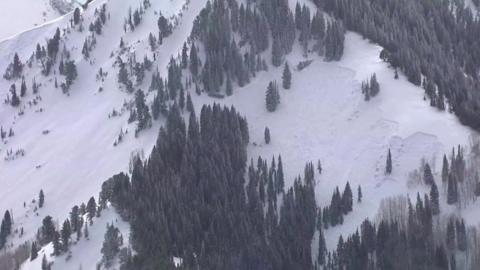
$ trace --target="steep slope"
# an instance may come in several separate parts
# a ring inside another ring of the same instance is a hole
[[[318,202],[323,206],[329,203],[332,192],[336,186],[343,187],[348,180],[354,189],[361,184],[365,200],[360,204],[355,204],[353,213],[347,215],[344,225],[332,228],[326,234],[329,247],[334,248],[339,235],[353,232],[365,217],[374,218],[381,201],[385,197],[422,191],[424,187],[408,188],[408,174],[419,167],[422,158],[429,160],[437,174],[440,170],[441,157],[455,145],[467,145],[471,130],[461,125],[452,114],[438,111],[423,101],[423,89],[413,86],[401,75],[398,80],[394,80],[394,71],[378,58],[381,48],[352,33],[347,33],[344,56],[340,62],[323,62],[321,58],[311,55],[313,63],[303,71],[293,70],[293,85],[291,90],[281,90],[281,105],[276,113],[268,113],[265,108],[265,89],[271,80],[281,81],[281,68],[269,67],[269,72],[261,72],[247,87],[234,87],[234,95],[221,100],[202,95],[196,96],[193,89],[189,89],[198,111],[201,105],[215,102],[234,106],[248,119],[252,143],[249,147],[249,158],[283,156],[287,185],[291,185],[294,177],[302,173],[306,162],[321,160],[325,171],[317,177],[316,195]],[[139,60],[145,55],[152,57],[148,42],[148,33],[157,31],[158,10],[168,16],[179,14],[178,23],[173,32],[159,48],[154,65],[165,78],[170,55],[176,56],[189,36],[194,19],[206,4],[207,0],[183,1],[152,1],[152,7],[147,10],[140,25],[132,32],[125,33],[122,27],[130,7],[136,8],[140,1],[96,1],[83,14],[86,26],[95,18],[94,9],[106,3],[110,16],[88,61],[83,58],[81,49],[88,31],[80,32],[71,29],[62,36],[77,65],[79,76],[67,95],[54,86],[54,76],[44,78],[37,63],[25,74],[29,89],[20,109],[4,104],[0,107],[0,125],[15,132],[0,149],[0,157],[5,158],[8,150],[24,150],[26,155],[8,161],[0,160],[0,210],[12,209],[15,219],[15,229],[24,228],[24,237],[15,235],[9,239],[14,245],[33,238],[44,216],[51,215],[59,222],[66,218],[72,206],[98,194],[102,182],[113,174],[122,171],[127,171],[132,151],[147,157],[154,144],[161,121],[154,123],[152,128],[134,137],[135,124],[127,124],[128,114],[124,113],[118,117],[108,117],[113,110],[122,111],[123,104],[132,100],[133,96],[118,88],[115,62],[121,37]],[[55,21],[0,43],[0,51],[8,53],[0,54],[0,70],[5,70],[17,51],[23,62],[34,52],[36,43],[43,43],[46,37],[52,37],[57,27],[68,28],[71,13]],[[81,242],[72,249],[73,260],[65,264],[62,256],[52,269],[92,269],[101,257],[99,253],[106,223],[118,218],[113,212],[107,212],[95,226],[91,242]],[[360,86],[373,73],[377,74],[381,87],[380,95],[368,102],[364,101]],[[389,148],[393,151],[394,168],[392,176],[384,176],[385,157]],[[38,105],[27,105],[35,98],[29,86],[34,77],[41,85]],[[299,46],[286,58],[292,67],[305,59]],[[41,210],[35,210],[35,203],[30,203],[42,188],[46,195],[46,204]],[[0,82],[0,95],[6,97],[11,83],[3,79]],[[263,131],[268,126],[272,134],[272,141],[268,146],[263,143]],[[41,257],[25,264],[22,269],[38,269]],[[130,131],[118,146],[113,145],[121,129]],[[95,79],[100,68],[109,73],[104,81]],[[142,84],[134,87],[147,90],[150,76],[150,71]],[[124,237],[128,230],[123,223]],[[152,92],[146,99],[151,102]]]
[[[32,27],[41,25],[50,21],[60,16],[60,14],[50,6],[49,0],[41,0],[37,1],[33,0],[6,0],[0,2],[0,10],[2,10],[2,15],[0,18],[0,25],[2,25],[0,32],[0,41],[11,37],[23,31],[31,29]]]

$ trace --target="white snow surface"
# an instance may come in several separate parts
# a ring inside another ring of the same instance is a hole
[[[354,203],[354,211],[345,217],[344,225],[326,230],[327,245],[334,247],[339,235],[353,232],[365,217],[374,218],[382,198],[400,194],[414,194],[423,187],[411,189],[407,187],[407,174],[419,167],[421,158],[427,158],[438,173],[441,163],[440,158],[454,146],[467,144],[472,130],[460,124],[454,115],[436,110],[423,100],[424,90],[409,83],[401,73],[398,80],[394,80],[394,71],[379,59],[380,47],[353,33],[347,33],[344,58],[339,62],[324,63],[316,54],[308,56],[314,62],[301,72],[293,67],[305,59],[297,46],[287,58],[293,72],[293,84],[290,90],[281,90],[281,103],[276,113],[268,113],[265,108],[265,91],[269,81],[277,80],[281,86],[281,68],[269,67],[269,71],[259,73],[250,84],[242,88],[235,87],[233,96],[222,99],[213,99],[204,95],[198,96],[190,89],[197,111],[204,104],[221,103],[235,106],[240,113],[246,116],[249,124],[251,143],[248,148],[249,158],[282,156],[288,187],[297,175],[303,175],[304,164],[322,159],[323,175],[316,175],[316,199],[322,207],[330,203],[331,195],[336,185],[342,189],[349,180],[356,198],[356,187],[361,184],[364,199],[361,204]],[[0,147],[0,211],[13,210],[14,228],[24,228],[26,234],[20,239],[17,234],[9,239],[9,244],[16,245],[33,237],[44,216],[52,215],[57,222],[64,221],[73,205],[85,202],[100,191],[101,183],[114,174],[128,169],[130,154],[134,151],[144,152],[147,157],[155,141],[161,121],[134,139],[134,124],[127,124],[128,113],[116,118],[107,117],[114,108],[118,110],[134,97],[119,89],[116,78],[118,70],[113,65],[119,46],[120,36],[140,60],[145,55],[152,57],[147,38],[149,32],[157,33],[158,10],[169,16],[181,13],[178,26],[159,48],[156,63],[162,76],[166,78],[166,68],[171,55],[177,56],[189,35],[193,21],[208,0],[191,0],[186,9],[182,10],[186,0],[168,0],[152,1],[152,7],[148,9],[139,27],[132,33],[124,33],[122,25],[130,7],[137,8],[140,0],[96,0],[83,14],[86,27],[93,18],[94,9],[105,3],[111,16],[97,40],[97,45],[92,53],[93,65],[81,56],[81,48],[88,31],[67,30],[63,35],[77,65],[79,77],[70,90],[69,97],[54,87],[53,77],[43,77],[38,66],[26,67],[27,96],[22,99],[22,109],[14,108],[7,104],[0,104],[0,124],[5,129],[13,128],[15,135]],[[47,37],[51,37],[57,27],[66,28],[72,15],[68,14],[53,21],[0,43],[0,74],[4,71],[16,51],[24,63],[30,57],[37,42],[44,44]],[[68,263],[61,257],[54,263],[54,269],[78,269],[81,262],[83,269],[93,269],[101,256],[99,252],[106,223],[118,218],[112,211],[106,211],[92,233],[90,242],[80,242],[72,249],[73,257]],[[375,72],[381,86],[380,94],[368,102],[363,101],[360,84]],[[42,99],[37,106],[28,107],[27,101],[32,100],[31,82],[34,77],[42,85],[39,93]],[[391,147],[394,166],[392,175],[385,177],[384,172],[386,153]],[[25,156],[11,161],[4,161],[6,150],[25,149]],[[45,191],[46,201],[44,208],[34,212],[36,198],[41,188]],[[0,83],[0,98],[6,97],[11,83],[1,78]],[[112,146],[121,128],[130,132],[117,147]],[[272,141],[268,146],[263,143],[263,133],[266,126],[270,128]],[[109,74],[104,82],[96,81],[95,77],[100,67]],[[37,260],[24,263],[22,270],[39,269]],[[147,73],[143,84],[137,87],[147,91],[151,75]],[[48,245],[45,252],[52,253]],[[104,91],[97,92],[100,85]]]
[[[53,19],[61,15],[52,8],[48,0],[2,0],[0,3],[0,41],[11,37],[21,32],[31,29],[32,27],[41,25],[48,22]]]

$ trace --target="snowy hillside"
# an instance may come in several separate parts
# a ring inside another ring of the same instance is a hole
[[[28,89],[19,107],[9,106],[11,83],[20,89],[21,79],[12,80],[0,79],[0,97],[6,100],[0,106],[0,125],[7,133],[11,128],[14,135],[5,139],[0,146],[0,211],[11,210],[15,232],[7,240],[7,246],[12,249],[34,238],[45,216],[50,215],[59,226],[68,216],[73,206],[86,202],[92,196],[97,197],[103,182],[116,173],[130,171],[132,157],[137,154],[146,160],[156,142],[159,128],[166,120],[154,121],[152,127],[135,135],[135,123],[128,123],[128,110],[135,98],[119,85],[117,57],[142,59],[146,56],[153,60],[153,70],[147,72],[142,83],[133,87],[145,90],[147,103],[151,104],[155,93],[148,91],[152,72],[157,69],[165,79],[170,58],[180,55],[183,45],[189,38],[195,18],[206,4],[207,0],[171,0],[151,1],[135,31],[125,31],[125,19],[130,9],[140,6],[140,0],[95,0],[82,13],[84,31],[71,26],[73,12],[61,17],[49,7],[48,1],[0,0],[0,10],[10,10],[0,21],[5,26],[20,16],[29,18],[0,29],[0,40],[17,35],[0,43],[0,72],[6,70],[16,52],[23,63],[34,57],[37,43],[43,44],[61,28],[61,47],[69,50],[78,70],[78,76],[66,95],[58,85],[64,80],[56,64],[50,76],[42,76],[42,65],[34,59],[31,67],[25,64],[23,73]],[[286,58],[292,69],[292,89],[280,91],[281,102],[275,114],[265,109],[265,89],[271,80],[282,81],[282,69],[269,64],[268,71],[261,71],[243,88],[235,84],[232,96],[221,99],[213,98],[206,94],[196,95],[193,88],[188,89],[198,113],[204,104],[219,103],[234,107],[248,119],[250,135],[247,158],[282,156],[287,187],[291,186],[295,177],[302,174],[306,163],[322,161],[323,173],[316,176],[316,200],[321,206],[329,205],[335,186],[343,188],[348,181],[354,190],[361,185],[365,201],[353,204],[353,212],[345,216],[344,224],[330,229],[325,233],[328,249],[334,249],[340,234],[347,235],[354,232],[365,218],[375,219],[382,198],[409,194],[413,199],[418,191],[429,192],[422,186],[410,187],[407,182],[410,173],[420,167],[423,158],[429,162],[439,180],[443,155],[458,145],[467,146],[474,131],[462,125],[453,114],[431,107],[424,99],[424,90],[412,84],[401,73],[399,79],[394,79],[395,71],[378,57],[382,48],[352,32],[347,32],[343,57],[339,62],[326,62],[314,53],[307,56],[313,63],[301,71],[295,66],[306,59],[298,43]],[[58,257],[50,256],[53,248],[50,244],[40,250],[37,259],[23,264],[21,270],[40,269],[43,254],[54,263],[52,269],[93,269],[101,259],[100,252],[106,225],[113,222],[119,227],[124,239],[128,239],[129,227],[110,206],[95,222],[90,232],[90,240],[77,241],[71,249],[72,257],[66,261],[67,254]],[[90,23],[94,22],[103,4],[107,7],[108,18],[87,60],[82,51]],[[157,22],[160,13],[174,21],[173,33],[165,38],[154,54],[150,49],[148,33],[158,33]],[[361,90],[362,82],[375,72],[382,89],[378,96],[366,103]],[[390,148],[393,158],[393,174],[385,176],[385,157]],[[38,210],[36,200],[41,189],[45,194],[45,205]],[[264,127],[271,129],[271,144],[264,143]],[[35,95],[31,87],[34,80],[41,86]],[[121,39],[125,44],[125,50],[118,49]],[[472,225],[476,225],[477,219],[466,219]],[[100,68],[106,75],[98,76]],[[314,4],[305,1],[313,10]],[[124,136],[118,143],[119,133]],[[477,209],[467,209],[475,214]],[[291,9],[296,4],[290,1]]]
[[[0,17],[0,22],[3,26],[0,30],[0,40],[4,40],[24,31],[29,30],[33,27],[41,25],[59,17],[60,15],[50,4],[49,0],[5,0],[0,2],[0,9],[2,13]]]

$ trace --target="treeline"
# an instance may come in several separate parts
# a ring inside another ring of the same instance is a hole
[[[367,219],[362,224],[357,231],[346,238],[340,236],[336,249],[326,256],[325,270],[335,269],[354,270],[371,269],[433,269],[437,270],[474,269],[478,266],[471,255],[467,256],[467,249],[472,254],[478,253],[474,240],[469,243],[467,229],[463,220],[453,217],[447,218],[447,222],[441,222],[432,209],[431,199],[426,194],[423,200],[418,193],[415,206],[409,200],[406,206],[407,216],[400,215],[395,218],[380,220],[376,225]],[[395,209],[400,213],[404,209]],[[472,232],[475,237],[477,232]]]
[[[312,15],[309,7],[297,5],[295,16],[290,9],[287,0],[266,0],[250,1],[247,5],[230,0],[215,0],[208,3],[195,20],[190,39],[192,48],[196,47],[193,42],[201,42],[205,51],[203,65],[195,52],[196,61],[190,63],[190,70],[197,83],[202,83],[205,90],[208,94],[219,93],[223,88],[228,95],[231,88],[231,83],[236,83],[241,87],[249,83],[251,78],[255,76],[257,72],[267,69],[267,63],[261,54],[271,47],[271,63],[277,67],[281,66],[287,54],[291,53],[298,32],[299,40],[305,53],[316,52],[328,61],[337,61],[343,56],[344,29],[341,23],[334,20],[326,20],[321,10]],[[239,36],[239,40],[234,39]]]
[[[389,62],[393,67],[402,69],[409,81],[417,85],[423,85],[426,95],[430,98],[432,106],[445,110],[445,100],[449,102],[450,108],[460,119],[464,123],[476,129],[480,128],[480,95],[478,91],[480,84],[479,70],[480,62],[480,40],[476,37],[480,36],[480,22],[472,13],[470,8],[464,6],[464,1],[408,0],[393,1],[377,0],[313,0],[318,6],[344,22],[347,29],[355,31],[384,47],[380,57]]]
[[[292,188],[285,192],[282,157],[274,158],[269,162],[260,158],[255,164],[252,160],[248,169],[246,147],[249,141],[247,121],[233,109],[222,108],[218,105],[203,107],[198,120],[192,111],[186,126],[177,105],[169,109],[165,127],[161,128],[157,142],[149,158],[143,163],[139,158],[135,163],[131,177],[123,173],[114,176],[103,184],[100,201],[108,200],[131,225],[131,244],[136,254],[127,253],[127,257],[121,257],[122,269],[152,269],[173,267],[173,257],[183,258],[183,269],[313,269],[311,242],[316,230],[317,209],[315,201],[313,174],[310,169],[303,179],[297,178]]]

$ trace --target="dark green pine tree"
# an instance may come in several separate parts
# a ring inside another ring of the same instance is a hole
[[[39,200],[38,204],[39,208],[42,208],[44,204],[45,198],[43,190],[44,189],[40,190],[39,195]]]
[[[41,267],[42,270],[49,270],[49,264],[46,258],[46,257],[45,253],[42,258]]]
[[[46,244],[52,241],[53,241],[56,230],[51,216],[47,216],[43,219],[42,223],[41,232],[41,239],[40,244]]]
[[[77,6],[77,8],[75,8],[73,15],[73,21],[76,26],[80,21],[80,10]]]
[[[103,255],[103,260],[107,268],[111,266],[113,261],[113,260],[120,250],[120,246],[122,245],[121,236],[119,231],[118,228],[114,227],[113,224],[107,224],[107,229],[104,237],[104,241],[102,246],[101,251]]]
[[[278,157],[277,173],[277,177],[276,186],[277,194],[283,193],[284,191],[284,176],[282,160],[281,156]]]
[[[88,218],[90,222],[90,226],[93,222],[93,217],[95,217],[96,213],[96,211],[97,205],[94,197],[91,197],[88,202],[86,207],[86,211],[88,214]]]
[[[190,93],[191,92],[187,92],[187,97],[186,108],[189,113],[193,113],[195,111],[194,108],[194,107]]]
[[[480,182],[478,170],[475,174],[475,188],[474,192],[475,196],[479,197],[480,195]]]
[[[347,214],[353,210],[353,194],[349,183],[348,181],[343,192],[342,197],[342,210],[343,214]]]
[[[35,260],[38,256],[38,249],[37,244],[34,240],[31,245],[30,260],[31,261]]]
[[[269,144],[270,142],[271,137],[270,136],[270,131],[268,127],[265,127],[264,134],[264,139],[266,144]]]
[[[442,173],[442,183],[443,185],[447,185],[448,184],[449,172],[449,165],[448,160],[445,154],[443,158]]]
[[[386,166],[385,173],[389,175],[390,174],[392,173],[392,158],[390,149],[388,149],[386,164]]]
[[[424,170],[424,174],[423,179],[425,184],[428,185],[433,185],[435,181],[431,169],[430,165],[427,163],[426,162]]]
[[[9,212],[8,209],[5,213],[3,218],[2,221],[0,229],[0,249],[4,247],[5,246],[7,237],[11,234],[12,226],[12,220]]]
[[[266,97],[266,107],[269,112],[275,112],[280,102],[280,97],[277,85],[275,81],[271,81],[268,86],[267,88]]]
[[[319,236],[318,251],[318,255],[317,260],[319,265],[325,265],[326,261],[326,256],[328,251],[327,248],[323,231],[322,226],[319,226]]]
[[[189,64],[190,71],[195,78],[198,75],[199,71],[199,61],[195,44],[192,43],[192,45],[190,49],[190,66]]]
[[[71,236],[72,232],[70,222],[68,219],[66,219],[63,224],[61,232],[62,244],[62,248],[64,252],[68,251]]]
[[[439,214],[440,212],[439,193],[439,192],[436,184],[434,180],[431,185],[430,194],[430,198],[432,214],[435,215]]]
[[[291,87],[292,74],[289,67],[288,62],[286,62],[284,66],[284,68],[282,76],[282,84],[284,89],[290,89]]]
[[[454,204],[458,202],[458,186],[457,181],[453,173],[450,173],[448,178],[447,195],[447,203],[450,205]]]
[[[20,100],[16,92],[16,89],[15,84],[12,84],[11,89],[10,87],[11,96],[12,94],[11,101],[11,106],[16,107],[18,107],[20,104]]]
[[[26,95],[27,88],[26,83],[24,77],[22,77],[21,87],[20,92],[20,96],[23,97]]]
[[[448,249],[449,250],[453,251],[455,248],[455,225],[452,217],[448,222],[447,224],[446,239],[446,246]]]
[[[62,245],[60,241],[60,233],[56,231],[54,231],[53,236],[53,241],[52,239],[53,247],[53,253],[55,256],[59,256],[62,252]]]
[[[357,191],[357,202],[360,203],[362,202],[362,195],[363,197],[361,187],[359,184]]]
[[[188,66],[188,58],[189,60],[188,53],[188,49],[187,44],[188,43],[184,42],[182,50],[181,63],[182,69],[186,69]]]
[[[231,96],[233,93],[233,88],[232,81],[230,75],[227,74],[226,87],[226,94],[227,96]]]
[[[181,87],[179,93],[179,106],[182,111],[185,109],[185,92],[183,88],[184,87]]]

